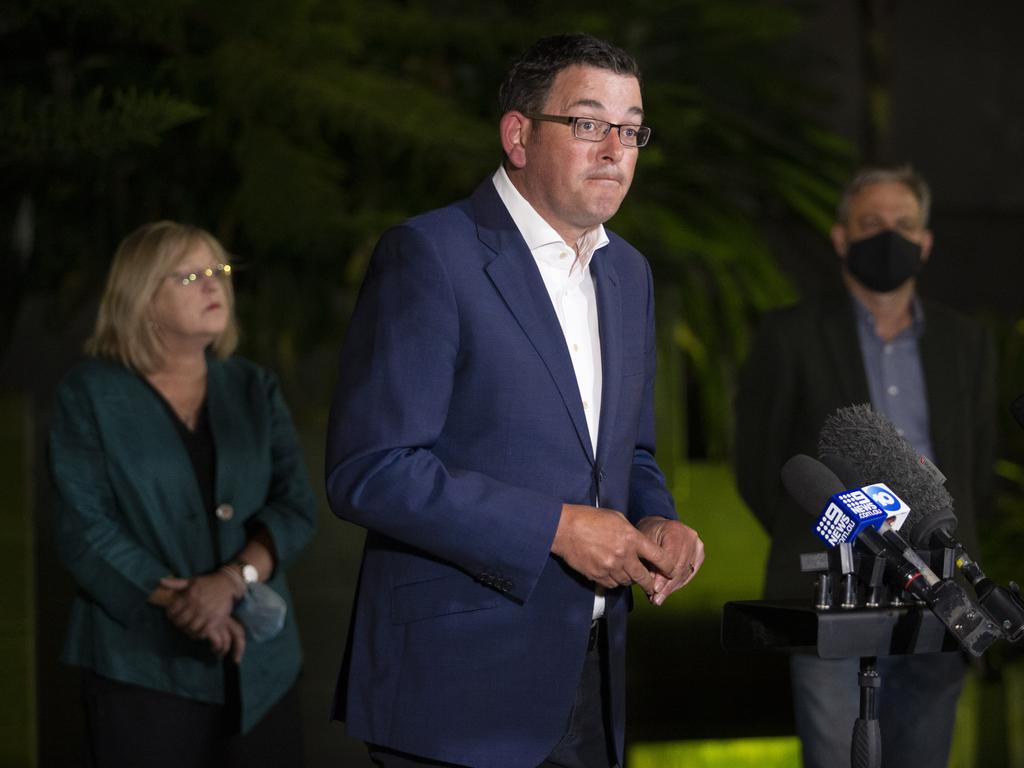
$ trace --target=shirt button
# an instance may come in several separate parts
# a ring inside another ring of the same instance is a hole
[[[895,396],[899,394],[899,390],[898,386],[894,385],[890,385],[887,389],[887,393],[891,396]]]
[[[216,507],[214,514],[220,521],[230,521],[234,515],[234,510],[232,505],[227,503],[222,503]]]
[[[583,404],[584,409],[589,409],[589,405],[588,401],[584,401]]]
[[[888,355],[888,354],[892,354],[893,350],[893,345],[891,344],[886,344],[883,348],[884,353]]]
[[[574,344],[573,343],[572,348],[574,352],[578,352],[579,351],[579,347],[578,344]]]

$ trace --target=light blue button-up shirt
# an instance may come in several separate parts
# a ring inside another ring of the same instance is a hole
[[[921,302],[915,297],[912,306],[912,324],[889,342],[880,338],[875,329],[875,320],[870,311],[854,298],[859,342],[872,405],[874,409],[885,416],[916,451],[934,461],[934,453],[931,441],[927,393],[919,350],[919,339],[924,330],[925,320]]]

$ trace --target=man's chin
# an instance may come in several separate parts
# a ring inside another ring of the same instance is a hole
[[[597,206],[593,210],[593,214],[592,218],[595,222],[592,226],[606,222],[614,216],[618,211],[621,205],[621,199],[615,202]]]

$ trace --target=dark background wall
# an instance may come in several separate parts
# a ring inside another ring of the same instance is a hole
[[[1024,306],[1024,242],[1021,238],[1024,210],[1024,58],[1016,37],[1024,22],[1024,5],[1006,0],[966,5],[952,0],[897,0],[890,2],[824,2],[810,17],[802,38],[834,63],[820,72],[820,81],[835,100],[822,113],[829,125],[856,142],[861,152],[883,162],[910,162],[927,178],[933,190],[932,227],[936,236],[934,255],[922,278],[922,291],[966,311],[1019,317]],[[867,114],[875,83],[889,91],[879,108],[888,114],[887,130],[873,137]],[[874,44],[881,69],[872,74],[870,45]],[[794,271],[794,277],[804,285],[809,279]],[[826,243],[818,244],[828,254]]]

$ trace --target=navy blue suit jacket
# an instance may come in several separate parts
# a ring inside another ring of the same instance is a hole
[[[549,553],[563,503],[595,504],[621,511],[634,522],[647,515],[675,516],[672,500],[654,458],[653,392],[655,353],[651,273],[643,256],[616,235],[592,257],[601,339],[603,387],[597,454],[593,454],[577,382],[559,323],[531,253],[488,178],[468,200],[416,217],[385,233],[375,251],[344,344],[328,432],[326,486],[334,513],[368,529],[349,641],[334,709],[354,737],[420,756],[484,768],[531,768],[541,763],[565,731],[584,661],[594,596],[593,585]],[[624,720],[624,652],[628,589],[610,590],[607,600],[611,666],[611,706],[620,761]]]

